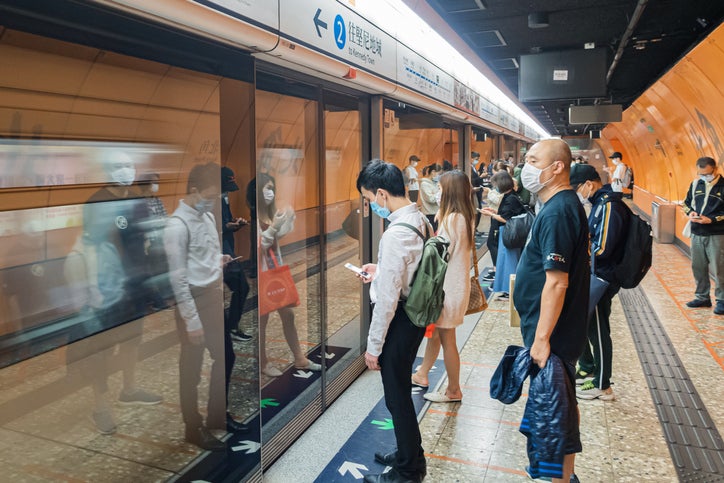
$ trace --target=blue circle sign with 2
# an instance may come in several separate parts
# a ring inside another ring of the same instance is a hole
[[[341,15],[337,15],[334,20],[334,34],[335,42],[337,46],[340,50],[344,48],[346,44],[346,26],[344,21]]]

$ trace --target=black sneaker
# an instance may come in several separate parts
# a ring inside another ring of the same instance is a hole
[[[230,336],[233,341],[244,342],[250,341],[254,338],[240,330],[236,329],[236,330],[232,329],[230,332]]]
[[[712,307],[712,303],[710,299],[695,299],[686,303],[686,306],[691,308],[708,307]],[[716,303],[719,304],[719,301]]]
[[[481,278],[483,279],[481,280],[488,281],[493,281],[495,278],[495,272],[489,272]]]

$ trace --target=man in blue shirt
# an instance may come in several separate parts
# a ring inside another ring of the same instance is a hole
[[[612,341],[610,333],[610,316],[612,299],[620,289],[615,276],[615,269],[623,256],[630,217],[630,212],[622,200],[622,193],[614,192],[610,184],[603,185],[599,174],[592,165],[576,164],[571,168],[570,181],[580,199],[591,201],[592,207],[588,220],[591,237],[591,252],[594,258],[594,266],[596,275],[610,284],[596,305],[595,310],[589,321],[588,339],[593,348],[593,354],[587,343],[579,362],[579,369],[576,375],[577,383],[583,383],[577,391],[577,397],[584,399],[599,399],[607,401],[615,399],[610,383],[612,359]]]
[[[586,343],[587,323],[586,318],[590,277],[588,250],[589,233],[584,210],[569,182],[571,155],[569,146],[561,139],[547,139],[534,144],[526,155],[526,163],[521,172],[521,179],[524,187],[538,196],[543,205],[536,217],[517,269],[514,304],[521,318],[521,330],[525,346],[530,348],[530,356],[539,367],[544,368],[552,352],[565,363],[570,381],[565,397],[569,404],[576,404],[574,386],[575,364]],[[576,481],[573,476],[575,453],[582,451],[579,434],[576,427],[565,443],[565,455],[562,465],[562,478],[553,478],[554,482]]]

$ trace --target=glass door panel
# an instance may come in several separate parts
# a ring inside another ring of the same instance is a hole
[[[256,96],[257,169],[251,192],[255,193],[253,221],[257,228],[257,253],[258,276],[252,290],[256,291],[258,303],[261,385],[262,441],[268,441],[315,399],[321,391],[321,319],[320,264],[319,105],[317,100],[261,90],[265,88],[302,95],[317,92],[307,86],[269,76],[269,82],[259,80]]]
[[[360,196],[356,188],[356,180],[361,168],[362,152],[362,132],[358,98],[325,91],[324,97],[325,158],[324,173],[325,226],[326,242],[325,246],[326,286],[325,300],[326,312],[326,332],[327,340],[326,357],[335,363],[329,366],[327,381],[332,382],[349,364],[339,362],[352,360],[360,354],[364,339],[361,334],[361,302],[362,288],[359,279],[344,265],[348,263],[357,266],[361,266],[360,257],[361,223],[359,211]]]

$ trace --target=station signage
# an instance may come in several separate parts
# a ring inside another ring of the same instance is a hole
[[[431,97],[442,101],[452,105],[454,98],[454,78],[412,50],[402,44],[398,44],[397,81],[401,84],[414,89]]]
[[[312,2],[293,0],[280,0],[280,30],[283,36],[304,45],[309,46],[378,75],[394,80],[396,75],[396,55],[397,43],[396,39],[380,29],[349,8],[334,0],[319,0]]]

